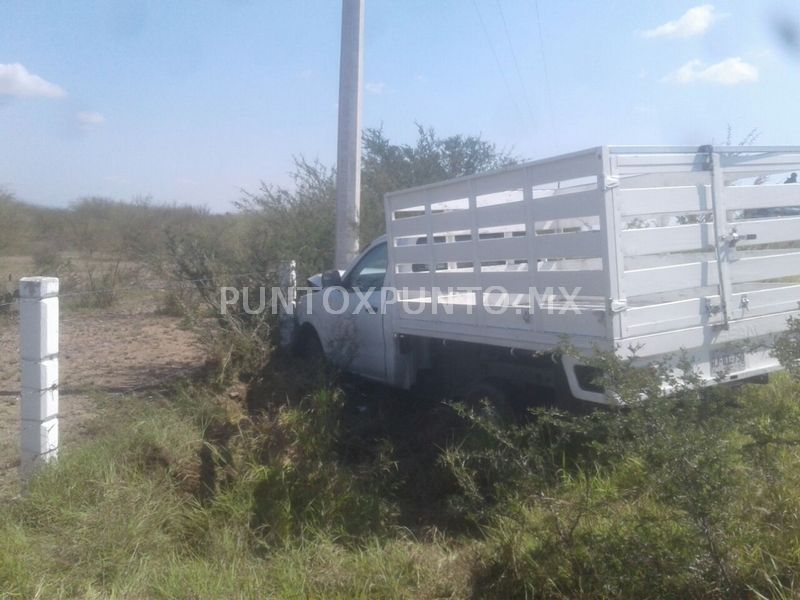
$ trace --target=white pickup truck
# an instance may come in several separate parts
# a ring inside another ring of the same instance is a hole
[[[771,342],[800,311],[800,147],[703,147],[601,147],[517,165],[506,169],[386,194],[386,235],[372,242],[344,272],[329,271],[308,281],[313,290],[296,298],[291,317],[293,345],[301,351],[319,350],[345,370],[388,384],[408,388],[425,375],[440,380],[454,395],[476,393],[489,396],[508,385],[527,383],[555,386],[582,400],[606,404],[615,401],[592,384],[580,361],[555,354],[564,343],[588,354],[595,348],[628,355],[634,347],[641,362],[657,361],[684,349],[707,384],[760,377],[780,367],[770,353]]]

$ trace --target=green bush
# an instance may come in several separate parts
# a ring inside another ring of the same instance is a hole
[[[475,432],[468,443],[450,450],[445,460],[461,483],[461,505],[484,527],[488,537],[472,576],[478,596],[500,598],[548,597],[553,598],[729,598],[757,594],[791,593],[794,575],[800,567],[800,446],[800,385],[786,376],[778,376],[771,385],[699,390],[692,374],[673,380],[674,392],[665,398],[654,383],[665,366],[630,374],[630,363],[604,354],[594,361],[607,367],[604,384],[627,402],[625,407],[576,416],[551,410],[536,410],[530,423],[503,427],[474,416]]]
[[[800,379],[800,319],[792,317],[788,321],[788,325],[787,329],[776,341],[773,353],[778,359],[790,375],[796,379]]]

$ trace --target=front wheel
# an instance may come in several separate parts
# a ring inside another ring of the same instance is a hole
[[[310,362],[323,361],[325,358],[323,347],[318,335],[312,327],[306,326],[301,329],[297,340],[294,346],[294,354],[298,357]]]

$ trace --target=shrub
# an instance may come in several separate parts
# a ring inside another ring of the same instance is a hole
[[[187,280],[193,281],[203,307],[193,320],[218,368],[218,382],[230,381],[236,375],[249,379],[259,372],[270,352],[276,320],[268,312],[258,315],[249,314],[239,306],[231,306],[223,313],[220,304],[220,287],[225,286],[257,292],[262,287],[268,289],[279,285],[282,266],[292,260],[296,262],[300,286],[306,277],[333,267],[335,227],[335,173],[333,169],[301,157],[294,160],[293,189],[262,183],[259,191],[248,193],[236,205],[241,213],[204,221],[204,227],[169,228],[166,237],[166,256],[151,261],[156,272],[166,275],[174,285]],[[383,232],[383,194],[398,188],[427,183],[498,167],[512,162],[513,158],[477,136],[437,137],[434,131],[419,127],[417,145],[392,145],[378,129],[364,132],[365,147],[362,174],[363,219],[361,224],[362,246]],[[110,207],[107,202],[87,200],[73,208],[92,216],[105,215]],[[115,212],[121,208],[112,204]]]
[[[800,497],[796,485],[800,463],[800,441],[795,432],[800,417],[799,386],[783,376],[770,386],[698,390],[691,374],[676,380],[673,395],[664,398],[651,383],[650,376],[666,369],[658,364],[651,372],[628,377],[630,364],[608,354],[594,360],[607,366],[606,384],[627,399],[627,407],[577,416],[550,410],[536,410],[530,423],[502,427],[474,415],[475,433],[468,443],[450,450],[445,460],[461,483],[464,506],[479,523],[486,523],[487,541],[473,575],[479,597],[509,598],[535,596],[561,598],[617,597],[728,598],[757,592],[768,594],[791,584],[800,554]]]
[[[32,256],[36,273],[42,276],[57,276],[64,263],[62,257],[56,248],[49,244],[42,243],[35,246]]]
[[[786,370],[796,379],[800,379],[800,319],[791,316],[788,321],[788,325],[787,329],[776,341],[773,353],[778,359]]]

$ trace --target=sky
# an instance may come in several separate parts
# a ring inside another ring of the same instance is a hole
[[[154,202],[200,204],[216,212],[231,210],[234,201],[263,182],[290,187],[293,157],[300,156],[335,165],[341,4],[339,0],[115,0],[111,1],[1,0],[0,5],[0,187],[23,201],[62,207],[84,196],[101,196],[123,200],[151,197]],[[477,134],[522,158],[538,158],[604,144],[724,144],[729,124],[736,143],[757,127],[759,145],[800,145],[800,3],[780,0],[720,0],[705,4],[690,0],[365,0],[363,127],[381,127],[393,143],[414,143],[417,123],[434,128],[440,135]]]

